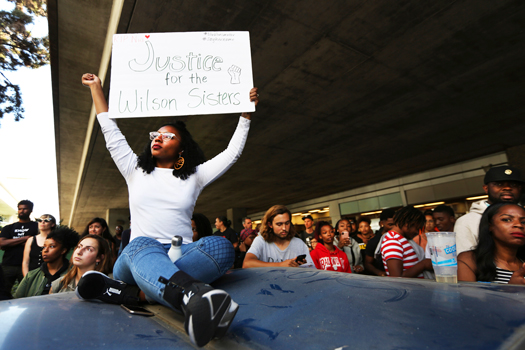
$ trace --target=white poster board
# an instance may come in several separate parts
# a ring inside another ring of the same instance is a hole
[[[232,113],[251,112],[255,110],[254,104],[249,101],[249,92],[253,85],[249,32],[189,32],[185,33],[115,34],[113,38],[111,80],[109,103],[109,113],[111,118],[119,118]]]

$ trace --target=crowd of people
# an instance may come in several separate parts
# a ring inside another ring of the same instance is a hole
[[[197,242],[208,236],[224,237],[236,253],[231,268],[245,268],[271,266],[292,267],[308,267],[331,271],[381,276],[424,278],[434,279],[434,275],[425,233],[444,231],[457,233],[458,279],[462,281],[479,281],[501,283],[523,284],[525,272],[525,210],[518,204],[522,195],[521,186],[522,182],[518,169],[505,166],[490,169],[486,174],[484,188],[489,198],[473,203],[471,212],[457,219],[451,206],[439,205],[432,210],[421,211],[409,205],[398,210],[386,209],[381,212],[378,231],[373,232],[370,219],[363,217],[344,217],[333,224],[325,220],[315,221],[311,215],[303,216],[304,230],[298,231],[291,221],[292,214],[285,206],[277,205],[269,209],[257,228],[249,217],[242,218],[243,229],[238,233],[232,229],[230,220],[223,216],[215,218],[215,232],[213,232],[210,221],[204,214],[194,213],[191,218],[192,241]],[[24,200],[18,204],[19,221],[5,227],[0,235],[0,244],[5,252],[2,264],[2,294],[4,298],[34,296],[75,290],[82,276],[89,271],[97,271],[110,276],[117,259],[127,244],[122,235],[124,231],[122,226],[117,226],[113,237],[104,218],[92,218],[81,235],[66,226],[57,226],[56,219],[50,214],[43,214],[33,222],[29,218],[33,208],[32,201]],[[140,288],[136,288],[135,301],[146,300],[145,296],[140,294]]]
[[[380,230],[372,232],[369,219],[365,217],[348,217],[340,219],[334,227],[327,221],[320,221],[316,224],[310,215],[303,217],[305,230],[294,235],[295,230],[290,223],[291,213],[281,206],[272,207],[265,215],[262,225],[272,227],[269,223],[276,218],[289,225],[284,231],[287,235],[273,229],[273,235],[261,232],[254,242],[265,242],[264,249],[258,246],[248,250],[243,267],[276,266],[306,267],[311,260],[317,269],[382,276],[435,279],[426,232],[455,232],[459,281],[476,281],[500,283],[525,284],[525,211],[521,206],[523,181],[518,169],[510,166],[498,166],[490,169],[485,175],[483,188],[488,198],[473,203],[470,212],[458,219],[451,206],[439,205],[432,210],[421,211],[411,206],[402,207],[398,210],[384,209],[380,215]],[[307,248],[311,259],[302,259]],[[303,241],[303,245],[297,246],[297,237]],[[277,209],[280,215],[273,216]]]
[[[284,205],[273,205],[265,214],[259,227],[254,228],[250,218],[243,218],[244,229],[238,233],[232,229],[230,220],[222,216],[215,218],[215,233],[207,216],[193,212],[198,196],[204,188],[225,173],[241,155],[250,127],[251,113],[242,113],[228,148],[208,161],[182,121],[166,124],[151,132],[143,152],[137,155],[132,151],[114,119],[110,118],[100,79],[95,74],[83,74],[81,83],[90,88],[100,126],[108,149],[128,187],[131,225],[127,230],[117,226],[113,237],[105,220],[101,218],[90,220],[81,236],[70,228],[58,226],[53,215],[43,215],[34,222],[29,219],[34,205],[26,199],[18,204],[19,221],[3,228],[0,234],[0,247],[5,251],[0,271],[2,297],[27,297],[75,290],[79,298],[87,300],[97,299],[116,304],[160,303],[184,315],[186,331],[195,345],[204,347],[211,339],[224,337],[239,307],[226,291],[211,288],[210,284],[232,268],[277,267],[307,268],[390,277],[433,278],[431,260],[425,233],[433,231],[453,231],[457,233],[458,276],[460,281],[480,281],[524,284],[525,211],[518,204],[521,199],[523,181],[517,169],[507,166],[491,168],[486,174],[483,188],[489,197],[473,204],[469,213],[457,219],[451,207],[439,206],[425,213],[409,205],[397,210],[385,209],[380,216],[380,231],[374,232],[368,217],[343,217],[333,225],[330,220],[315,221],[311,215],[303,216],[304,230],[298,232],[292,221],[292,213]],[[179,259],[172,261],[168,255],[173,235],[182,236]],[[250,90],[249,98],[256,106],[258,99],[257,88]]]
[[[4,252],[2,263],[0,267],[0,299],[18,298],[70,291],[74,291],[79,280],[85,272],[93,270],[110,274],[116,258],[116,238],[110,234],[106,220],[99,218],[94,218],[87,226],[82,236],[70,227],[57,225],[55,217],[49,214],[44,214],[32,221],[28,218],[33,209],[33,203],[28,200],[23,200],[18,203],[18,215],[19,221],[4,227],[0,234],[0,245]]]

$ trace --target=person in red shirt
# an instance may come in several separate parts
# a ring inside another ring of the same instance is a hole
[[[318,243],[315,248],[310,253],[313,261],[317,269],[351,273],[351,268],[346,254],[336,246],[334,244],[335,229],[326,221],[322,221],[317,224],[315,231],[315,238]]]

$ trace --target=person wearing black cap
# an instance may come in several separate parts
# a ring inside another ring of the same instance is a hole
[[[299,236],[308,247],[310,251],[315,248],[315,245],[317,242],[314,237],[314,230],[313,225],[314,221],[312,216],[311,215],[307,215],[302,218],[303,222],[304,220],[305,230],[300,232]]]
[[[498,166],[490,169],[485,175],[483,189],[488,196],[487,200],[478,201],[473,203],[468,213],[457,220],[453,230],[456,232],[456,244],[457,254],[459,254],[473,251],[478,245],[479,226],[482,214],[489,205],[502,202],[518,203],[521,197],[523,182],[519,169],[509,166]]]

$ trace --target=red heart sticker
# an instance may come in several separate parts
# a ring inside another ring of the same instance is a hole
[[[146,35],[144,36],[148,39],[150,36],[151,35]]]

